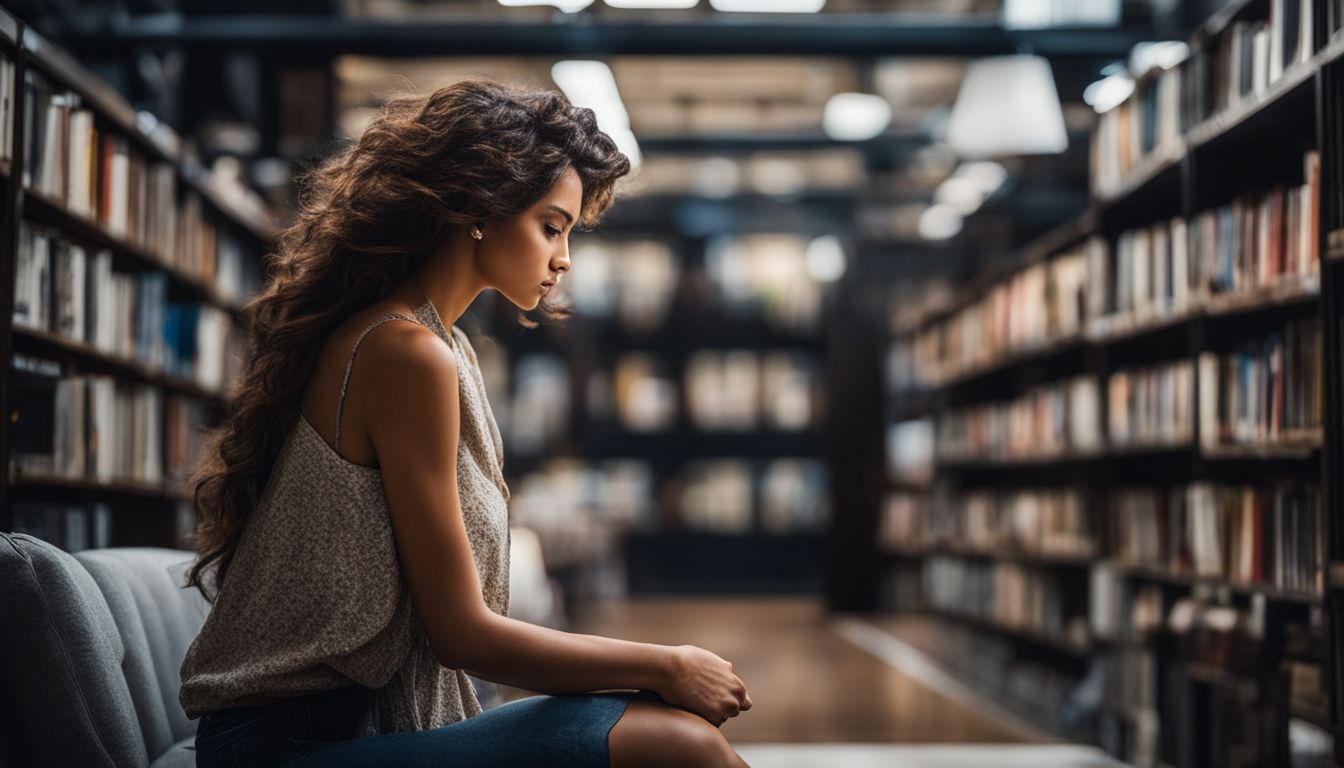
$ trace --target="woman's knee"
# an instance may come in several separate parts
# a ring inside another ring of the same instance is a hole
[[[648,698],[636,697],[631,702],[625,714],[612,729],[609,740],[612,767],[633,766],[648,766],[652,768],[692,766],[736,768],[744,765],[720,730],[699,716]]]

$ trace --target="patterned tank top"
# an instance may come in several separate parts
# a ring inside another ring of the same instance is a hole
[[[298,414],[258,504],[246,523],[225,582],[181,666],[180,701],[190,718],[257,699],[306,694],[356,683],[377,690],[359,728],[360,735],[431,729],[479,714],[482,710],[466,672],[442,667],[432,651],[399,564],[380,469],[347,461],[339,453],[339,426],[333,449],[302,414]],[[498,614],[507,615],[509,562],[508,489],[503,477],[503,447],[474,350],[462,330],[445,328],[433,304],[426,298],[410,317],[396,312],[374,319],[357,338],[346,367],[336,414],[338,426],[349,376],[360,343],[375,326],[395,318],[421,323],[450,345],[458,361],[461,425],[457,464],[460,505],[486,604]]]

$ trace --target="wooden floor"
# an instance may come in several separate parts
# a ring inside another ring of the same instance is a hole
[[[727,599],[645,598],[596,608],[575,622],[574,631],[670,645],[695,644],[730,660],[752,696],[754,708],[723,725],[724,732],[734,744],[768,743],[1007,744],[1033,740],[910,677],[840,634],[817,601],[799,598],[733,598]]]

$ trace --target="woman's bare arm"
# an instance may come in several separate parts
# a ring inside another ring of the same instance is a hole
[[[485,605],[460,507],[456,467],[460,426],[457,363],[452,351],[432,334],[406,323],[387,323],[365,340],[363,418],[377,453],[400,559],[434,652],[444,666],[466,670],[482,678],[541,693],[572,693],[613,689],[648,689],[687,702],[682,705],[703,713],[749,707],[744,687],[739,695],[730,691],[741,684],[725,661],[695,646],[665,646],[559,631],[500,616]]]

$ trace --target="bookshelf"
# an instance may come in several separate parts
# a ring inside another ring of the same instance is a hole
[[[1028,709],[1050,699],[1072,714],[1048,725],[1063,736],[1088,740],[1136,766],[1287,765],[1291,732],[1329,739],[1339,763],[1340,703],[1343,699],[1344,545],[1340,410],[1344,231],[1344,21],[1335,2],[1236,0],[1193,33],[1186,61],[1138,77],[1129,101],[1099,118],[1092,159],[1092,192],[1088,212],[1022,249],[1013,262],[889,337],[915,372],[887,382],[886,428],[919,419],[935,425],[925,484],[889,477],[874,542],[882,574],[872,596],[886,610],[922,612],[949,626],[950,648],[980,647],[996,664],[947,657],[956,672]]]
[[[561,298],[575,313],[563,324],[518,330],[513,307],[494,299],[478,330],[501,341],[477,343],[492,403],[505,439],[505,476],[512,490],[512,519],[538,532],[550,571],[561,580],[568,604],[577,604],[615,583],[626,593],[818,592],[828,512],[821,433],[825,342],[820,330],[820,290],[801,269],[748,270],[729,259],[756,260],[770,254],[802,258],[806,236],[747,228],[716,237],[661,234],[668,229],[618,206],[599,230],[572,238],[573,260],[585,266],[567,279]],[[791,285],[765,284],[786,274]]]
[[[206,171],[187,142],[148,113],[140,112],[68,54],[0,8],[0,240],[0,318],[0,359],[7,361],[0,379],[0,464],[7,476],[0,490],[0,527],[34,533],[68,549],[134,545],[183,546],[195,516],[183,476],[201,427],[219,417],[228,401],[228,387],[241,363],[243,304],[260,287],[262,259],[279,233],[256,197]]]

